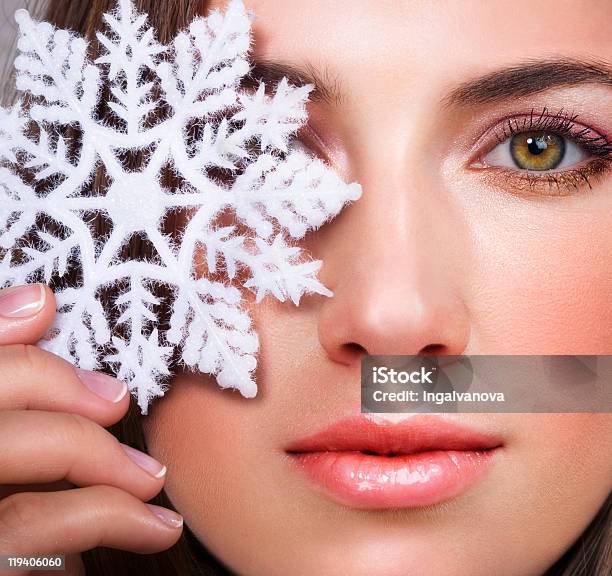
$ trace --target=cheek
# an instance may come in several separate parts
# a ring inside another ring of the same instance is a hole
[[[474,268],[472,285],[476,290],[471,296],[474,329],[480,339],[478,348],[499,353],[560,354],[612,354],[612,232],[609,216],[612,211],[612,188],[606,195],[600,188],[596,195],[603,200],[597,203],[594,198],[563,198],[534,203],[525,200],[506,206],[492,221],[484,222],[478,229],[478,250]]]
[[[512,452],[519,454],[525,468],[542,477],[550,476],[556,478],[561,490],[571,493],[584,492],[587,486],[597,487],[602,494],[606,494],[612,486],[612,462],[609,458],[612,448],[612,414],[607,413],[539,414],[500,415],[500,423],[508,423],[509,435],[508,444]],[[558,482],[562,477],[563,483]]]
[[[169,472],[164,488],[171,501],[195,535],[216,556],[240,573],[248,566],[249,574],[270,573],[260,567],[278,554],[277,543],[282,542],[289,550],[299,550],[301,533],[295,522],[294,501],[289,495],[295,493],[282,456],[282,440],[290,437],[296,409],[287,411],[283,400],[274,394],[271,386],[262,386],[256,398],[246,399],[230,390],[222,391],[210,377],[181,376],[175,380],[172,387],[163,401],[157,403],[146,421],[145,432],[150,453],[167,464]],[[262,384],[270,384],[269,376],[257,380]],[[285,385],[280,381],[275,383],[275,389],[282,389]]]
[[[505,415],[499,419],[506,422],[512,430],[508,443],[506,477],[495,487],[499,495],[507,490],[507,494],[520,498],[524,516],[543,516],[538,522],[550,522],[550,534],[571,542],[595,514],[612,489],[612,462],[609,458],[612,448],[612,414],[584,414],[535,414]]]
[[[248,508],[250,502],[257,502],[257,487],[261,480],[257,472],[265,469],[260,458],[269,459],[271,455],[262,453],[261,444],[265,431],[267,419],[261,417],[257,405],[261,402],[256,398],[241,402],[237,394],[220,390],[214,380],[205,376],[192,377],[184,375],[175,379],[170,390],[161,402],[157,403],[143,424],[150,453],[166,463],[170,472],[164,488],[175,507],[181,511],[187,524],[205,541],[225,538],[228,525],[242,525],[232,515],[233,511]],[[236,534],[238,543],[248,534]],[[249,522],[245,519],[245,529]]]
[[[541,571],[523,572],[538,575],[560,551],[570,546],[594,517],[610,493],[612,486],[612,461],[608,458],[612,448],[612,414],[501,414],[495,416],[496,426],[507,431],[502,464],[490,477],[490,482],[484,482],[470,512],[470,526],[465,538],[470,539],[470,533],[483,534],[473,526],[486,526],[486,539],[499,537],[505,549],[497,551],[509,561],[513,558],[525,561],[525,549],[530,551],[529,561],[540,565]],[[465,527],[465,518],[461,518],[460,525]]]

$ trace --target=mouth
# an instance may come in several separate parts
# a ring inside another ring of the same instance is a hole
[[[416,416],[398,423],[377,423],[364,415],[345,419],[317,433],[305,437],[287,446],[285,450],[291,459],[319,491],[336,502],[356,508],[407,508],[433,505],[463,493],[476,483],[486,473],[502,446],[502,439],[432,415]]]

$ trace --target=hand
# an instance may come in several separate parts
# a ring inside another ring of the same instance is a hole
[[[165,480],[165,467],[149,456],[122,444],[104,428],[118,422],[129,408],[129,395],[125,384],[107,375],[75,369],[70,363],[33,345],[46,332],[55,314],[55,301],[52,291],[46,285],[34,284],[0,290],[0,555],[39,555],[63,553],[82,568],[80,552],[101,546],[143,553],[158,552],[171,547],[182,534],[182,518],[171,510],[144,503],[160,492]],[[14,576],[18,571],[5,572]]]

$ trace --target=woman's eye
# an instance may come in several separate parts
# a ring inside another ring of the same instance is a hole
[[[482,160],[487,165],[534,171],[561,171],[571,167],[589,157],[588,153],[574,142],[569,139],[552,132],[538,131],[527,131],[516,133],[496,146]]]

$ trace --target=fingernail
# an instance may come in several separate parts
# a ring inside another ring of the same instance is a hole
[[[42,284],[31,284],[27,285],[13,286],[0,291],[0,316],[11,318],[27,318],[33,316],[39,312],[44,306],[46,297],[46,290]]]
[[[147,507],[158,517],[167,524],[173,527],[177,528],[183,526],[183,517],[175,512],[163,507],[151,504],[146,504]]]
[[[162,464],[153,458],[146,454],[127,445],[120,443],[121,446],[129,457],[139,466],[156,478],[162,478],[166,473],[166,466]]]
[[[128,388],[126,383],[105,374],[98,372],[77,369],[76,371],[79,378],[90,391],[101,397],[114,403],[118,402],[126,395]]]

